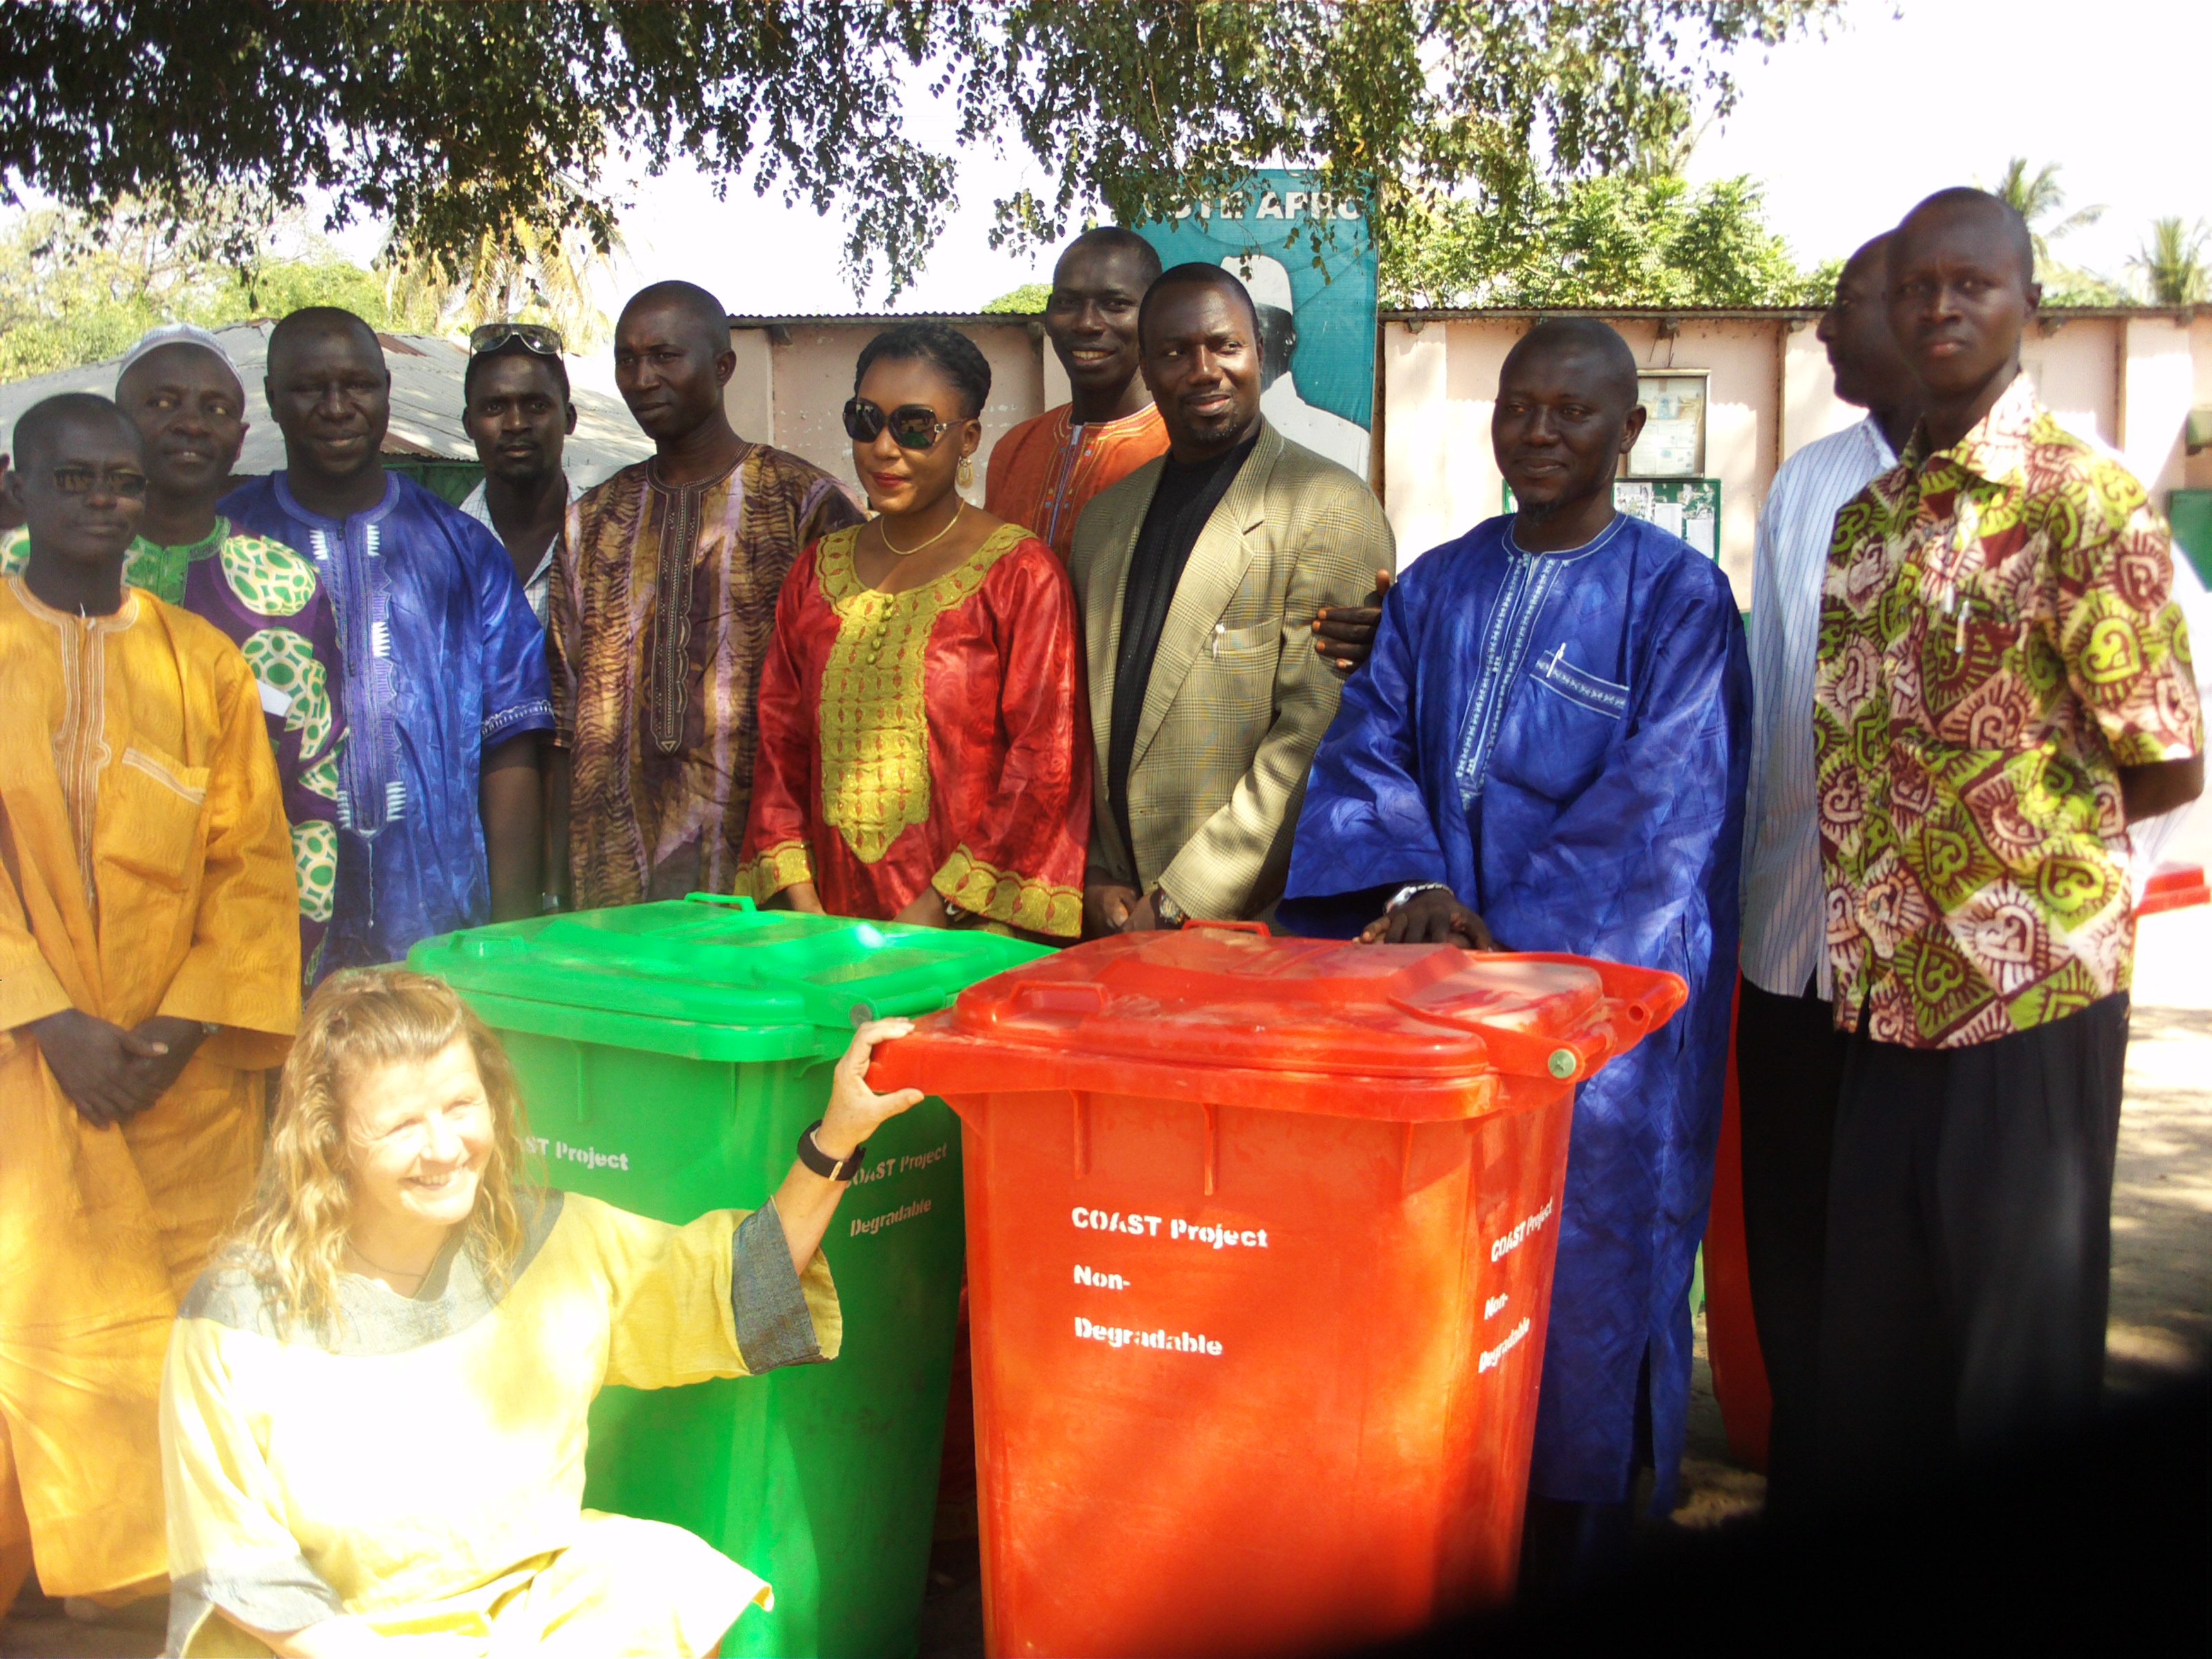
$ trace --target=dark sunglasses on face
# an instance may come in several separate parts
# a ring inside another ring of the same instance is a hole
[[[469,344],[472,356],[498,351],[511,342],[517,342],[536,355],[557,358],[563,354],[562,338],[556,330],[544,325],[515,322],[495,322],[478,325],[471,331]]]
[[[97,486],[103,494],[141,500],[147,494],[148,478],[142,471],[126,468],[96,469],[89,465],[66,464],[53,467],[52,476],[56,489],[69,496],[86,496],[94,493]]]
[[[888,427],[896,443],[904,448],[919,451],[931,448],[944,433],[959,422],[938,419],[934,409],[921,404],[902,405],[887,414],[872,401],[854,396],[843,406],[842,419],[847,435],[856,442],[871,442]]]

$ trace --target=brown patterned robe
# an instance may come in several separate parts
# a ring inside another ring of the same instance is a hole
[[[553,574],[548,645],[556,719],[555,743],[570,754],[569,860],[574,906],[583,908],[732,890],[749,809],[757,734],[755,700],[779,591],[799,550],[828,532],[862,521],[853,495],[824,471],[792,454],[757,443],[721,478],[676,488],[658,483],[650,461],[628,466],[573,502]]]

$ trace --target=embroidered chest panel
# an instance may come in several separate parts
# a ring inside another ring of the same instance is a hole
[[[929,645],[939,617],[975,595],[992,567],[1029,533],[1014,526],[994,533],[963,565],[915,589],[890,594],[863,586],[853,568],[858,528],[838,532],[823,539],[817,573],[823,595],[838,620],[838,631],[823,669],[817,717],[823,816],[863,862],[878,862],[901,833],[927,820],[931,799],[925,679]]]

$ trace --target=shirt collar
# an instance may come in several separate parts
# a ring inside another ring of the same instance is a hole
[[[471,492],[459,505],[460,510],[497,534],[489,512],[486,482],[480,480]],[[536,566],[524,583],[526,590],[547,578],[556,551],[562,544],[563,532],[557,532],[549,541]],[[572,507],[580,493],[574,480],[564,471],[563,478],[567,501]]]
[[[343,520],[330,519],[300,504],[289,488],[289,471],[279,471],[272,476],[272,483],[281,507],[298,521],[343,536],[349,525],[356,522],[368,523],[380,521],[397,505],[400,494],[399,474],[386,468],[385,493],[379,503]]]
[[[1094,437],[1115,435],[1140,429],[1162,419],[1156,404],[1148,404],[1130,415],[1107,421],[1085,424],[1073,422],[1072,404],[1062,407],[1060,413],[1060,435],[1064,438],[1079,430]]]
[[[134,545],[177,558],[185,562],[196,562],[214,554],[229,537],[232,528],[228,519],[218,513],[209,535],[191,543],[171,545],[157,543],[143,535],[134,538]]]
[[[1601,549],[1619,534],[1633,516],[1616,508],[1612,519],[1601,532],[1586,543],[1570,549],[1533,552],[1520,547],[1513,533],[1518,514],[1509,516],[1504,531],[1504,541],[1510,551],[1520,556],[1569,562],[1581,558]]]
[[[1941,452],[1928,449],[1924,417],[1907,445],[1903,461],[1920,472],[1937,460],[1948,460],[1962,471],[1990,483],[2002,483],[2022,476],[2033,426],[2042,409],[2027,374],[2019,374],[1981,419],[1957,443]]]
[[[479,477],[478,482],[458,506],[460,510],[489,526],[491,523],[487,498],[487,480]],[[573,477],[563,470],[563,481],[567,503],[573,505],[581,493]]]
[[[8,589],[32,616],[52,623],[80,624],[95,632],[120,632],[133,627],[138,619],[140,609],[136,593],[128,583],[124,586],[121,605],[116,611],[101,616],[86,616],[52,608],[37,598],[20,573],[5,578]]]

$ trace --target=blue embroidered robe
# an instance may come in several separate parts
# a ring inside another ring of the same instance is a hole
[[[1668,1026],[1577,1091],[1531,1480],[1534,1493],[1580,1502],[1625,1500],[1632,1478],[1639,1381],[1648,1352],[1656,1510],[1672,1508],[1685,1431],[1693,1340],[1686,1299],[1707,1212],[1723,1090],[1739,924],[1738,874],[1747,763],[1751,685],[1743,630],[1729,583],[1712,562],[1675,536],[1624,514],[1581,550],[1532,556],[1513,544],[1511,517],[1495,518],[1412,563],[1389,595],[1370,662],[1353,677],[1312,767],[1279,918],[1297,932],[1351,936],[1405,883],[1444,881],[1508,949],[1565,951],[1672,970],[1689,982],[1690,1002]]]
[[[348,738],[337,761],[343,785],[338,884],[324,958],[325,969],[399,961],[418,939],[490,921],[489,878],[478,794],[481,756],[518,733],[554,727],[543,634],[505,548],[490,531],[412,479],[389,473],[382,501],[340,522],[300,506],[281,471],[244,485],[219,503],[235,525],[311,554],[331,598],[342,639]]]

